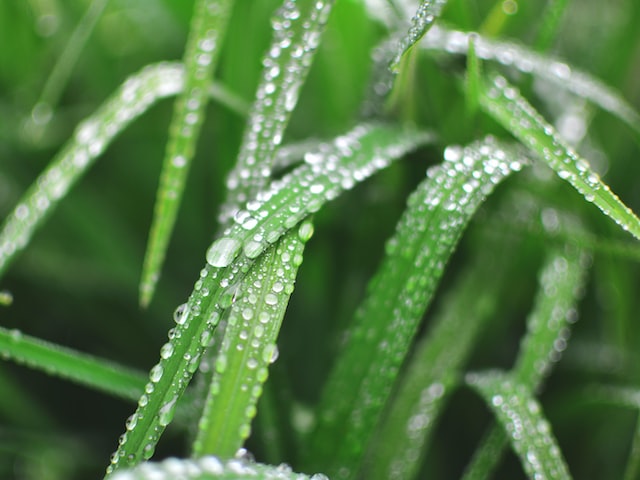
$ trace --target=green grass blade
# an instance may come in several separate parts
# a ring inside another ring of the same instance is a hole
[[[570,183],[587,201],[592,202],[606,215],[635,237],[640,240],[640,220],[609,188],[592,169],[589,164],[564,142],[555,131],[519,93],[514,87],[510,86],[504,77],[494,75],[482,86],[480,99],[481,107],[500,124],[534,152],[564,180]]]
[[[468,374],[467,383],[482,397],[493,412],[508,437],[514,451],[519,457],[524,470],[530,478],[571,479],[570,474],[552,433],[550,425],[544,417],[540,406],[529,389],[525,386],[514,381],[507,375],[496,372],[478,374]]]
[[[604,110],[609,112],[624,122],[636,132],[640,134],[640,114],[623,98],[614,90],[599,80],[559,59],[550,56],[542,55],[516,43],[491,40],[473,33],[451,30],[438,26],[434,26],[421,44],[422,48],[463,55],[467,54],[470,35],[475,35],[475,52],[479,59],[492,60],[507,66],[513,67],[524,73],[529,73],[549,81],[558,87],[567,90],[580,97],[587,99]]]
[[[273,37],[271,45],[263,60],[264,69],[245,131],[237,162],[227,179],[227,199],[220,212],[220,223],[226,226],[242,206],[254,197],[258,191],[263,189],[270,175],[275,154],[282,140],[290,115],[296,105],[300,91],[310,68],[333,4],[333,0],[321,1],[304,0],[296,2],[285,1],[272,19]]]
[[[479,107],[479,93],[481,77],[481,65],[476,55],[475,46],[476,36],[470,36],[468,44],[469,46],[467,54],[467,65],[465,81],[465,86],[467,113],[471,118],[475,115]]]
[[[438,419],[457,381],[483,327],[496,313],[510,260],[515,259],[513,242],[500,242],[482,246],[483,253],[476,262],[461,273],[438,313],[434,316],[432,328],[425,339],[418,344],[399,386],[389,411],[376,434],[374,448],[367,451],[368,463],[365,477],[371,479],[408,479],[415,478],[422,463],[424,455]],[[487,278],[487,271],[492,272],[491,278]]]
[[[577,318],[577,303],[583,290],[589,260],[587,255],[579,249],[569,245],[552,249],[540,274],[538,291],[533,309],[527,320],[527,334],[523,337],[517,359],[510,375],[518,383],[526,386],[533,392],[539,390],[544,379],[558,360],[566,347],[571,325]],[[499,462],[508,440],[503,431],[493,426],[485,437],[480,447],[476,452],[464,476],[465,480],[476,480],[488,478]]]
[[[67,143],[25,194],[3,223],[0,233],[0,275],[4,272],[10,263],[20,251],[24,249],[36,229],[91,165],[94,160],[104,151],[117,134],[160,99],[177,93],[183,88],[183,71],[180,65],[165,63],[146,67],[140,72],[129,78],[118,91],[107,100],[96,113],[81,123],[77,128],[73,139]]]
[[[103,359],[101,359],[26,335],[16,330],[8,330],[0,327],[0,354],[5,359],[10,359],[20,364],[43,371],[50,375],[57,376],[100,391],[134,401],[142,394],[145,381],[144,375]]]
[[[199,420],[198,433],[193,446],[193,455],[198,456],[214,454],[224,458],[232,458],[249,435],[251,422],[256,412],[257,403],[268,375],[268,368],[277,356],[276,342],[289,297],[293,290],[297,269],[301,262],[304,243],[310,236],[311,222],[303,222],[298,230],[291,230],[273,247],[265,252],[253,265],[237,292],[235,304],[229,315],[223,343],[217,353],[214,373],[203,413]]]
[[[391,70],[395,72],[399,71],[401,61],[404,56],[428,31],[436,20],[441,14],[442,10],[446,4],[448,0],[423,0],[418,8],[412,20],[411,26],[406,36],[401,40],[395,57],[392,61],[390,65]]]
[[[428,170],[426,179],[410,197],[408,208],[399,223],[396,235],[389,241],[384,262],[371,284],[367,298],[357,311],[350,337],[326,385],[318,411],[318,423],[310,440],[309,451],[313,453],[314,466],[321,465],[337,478],[352,478],[359,467],[362,455],[389,395],[400,365],[406,355],[418,325],[433,295],[446,262],[452,253],[464,228],[476,209],[497,184],[507,175],[521,168],[521,155],[489,139],[464,148],[447,148],[443,165]]]
[[[198,0],[195,5],[193,18],[183,62],[185,67],[185,87],[176,102],[170,129],[170,135],[165,154],[150,233],[140,283],[140,303],[144,308],[151,300],[158,280],[178,211],[189,169],[204,117],[208,98],[207,91],[220,51],[228,20],[233,4],[233,0]]]
[[[199,459],[182,459],[170,458],[158,463],[148,462],[130,470],[118,472],[111,477],[112,480],[173,480],[177,479],[186,480],[244,480],[248,479],[257,480],[328,480],[325,475],[317,474],[310,476],[294,472],[287,465],[274,466],[247,462],[239,459],[223,460],[213,456],[209,456]]]
[[[306,163],[272,184],[268,190],[262,192],[234,215],[234,224],[225,230],[222,237],[215,241],[207,251],[207,262],[214,267],[226,267],[242,252],[249,258],[256,258],[272,243],[308,215],[320,209],[322,205],[389,164],[409,151],[432,140],[432,136],[428,133],[407,129],[377,125],[360,125],[345,135],[338,137],[318,154],[309,154],[305,156]]]
[[[564,14],[568,5],[568,0],[548,0],[547,4],[539,22],[539,27],[535,42],[535,46],[536,50],[542,52],[548,50],[552,45],[556,37]]]

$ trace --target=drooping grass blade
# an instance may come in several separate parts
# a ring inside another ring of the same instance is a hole
[[[609,188],[592,169],[587,161],[583,159],[559,137],[557,133],[519,93],[516,88],[510,86],[503,76],[493,75],[481,85],[480,106],[491,116],[536,154],[564,180],[570,183],[587,201],[592,202],[607,216],[614,220],[622,229],[629,231],[635,238],[640,239],[640,220]]]
[[[147,462],[133,469],[118,472],[112,476],[110,480],[244,480],[248,479],[257,480],[329,480],[324,474],[315,474],[310,476],[292,471],[290,467],[283,465],[275,466],[249,462],[237,459],[223,460],[213,456],[209,456],[198,459],[184,459],[170,458],[158,463]]]
[[[214,454],[223,458],[232,458],[250,434],[250,428],[268,371],[269,365],[275,361],[278,355],[276,342],[289,297],[293,290],[298,267],[302,261],[304,242],[311,236],[311,222],[303,222],[298,230],[292,229],[274,246],[257,259],[236,292],[236,300],[227,319],[227,326],[222,344],[216,353],[215,368],[204,409],[199,421],[197,436],[193,445],[193,456]]]
[[[309,463],[315,467],[321,465],[335,478],[353,478],[360,467],[361,458],[389,395],[400,366],[406,355],[420,321],[433,295],[445,265],[453,251],[464,228],[476,209],[497,184],[506,176],[522,167],[523,156],[489,138],[464,148],[447,148],[443,165],[429,168],[426,179],[410,197],[408,207],[398,225],[396,235],[388,242],[384,262],[370,285],[368,296],[358,310],[348,339],[325,386],[318,410],[318,422],[308,444]]]
[[[511,378],[516,382],[527,387],[533,394],[539,390],[545,378],[566,347],[571,325],[577,320],[577,303],[583,290],[589,260],[587,255],[579,249],[569,246],[554,248],[549,254],[546,262],[540,274],[538,291],[532,312],[527,320],[527,332],[522,341],[516,362],[510,374]],[[508,440],[501,429],[494,426],[485,437],[481,447],[477,450],[464,478],[468,480],[477,480],[487,478],[499,462]]]
[[[435,50],[452,54],[467,55],[470,35],[475,35],[475,52],[478,58],[485,60],[492,60],[504,65],[513,67],[524,73],[529,73],[549,81],[560,88],[568,90],[579,97],[587,99],[604,110],[609,112],[624,122],[636,132],[640,134],[640,114],[617,92],[596,78],[554,57],[542,55],[516,43],[491,40],[477,34],[447,29],[437,25],[432,28],[420,46],[429,50]]]
[[[8,330],[0,327],[0,355],[6,359],[11,359],[20,364],[43,371],[51,375],[58,376],[101,391],[130,400],[137,400],[142,392],[145,381],[145,375],[107,361],[26,335],[16,330]]]
[[[148,244],[145,256],[140,284],[140,304],[146,307],[151,300],[158,280],[178,211],[189,169],[204,117],[208,98],[207,91],[221,48],[228,20],[234,0],[198,0],[195,5],[193,18],[183,62],[185,67],[185,87],[176,102],[163,164]]]
[[[0,275],[4,272],[11,261],[28,243],[35,230],[69,190],[89,168],[94,160],[105,150],[115,136],[159,99],[176,94],[183,88],[183,69],[177,64],[164,63],[146,67],[140,72],[129,78],[118,91],[114,94],[101,106],[97,112],[79,125],[72,140],[68,142],[24,195],[18,204],[5,220],[0,231]]]
[[[513,258],[517,258],[518,250],[512,241],[501,239],[496,242],[482,242],[478,259],[459,274],[458,280],[451,288],[440,310],[434,315],[433,326],[422,342],[418,343],[393,398],[393,402],[375,434],[375,442],[367,453],[366,471],[363,477],[374,479],[411,479],[416,477],[440,415],[450,395],[462,374],[462,369],[474,346],[479,333],[491,318],[496,315],[506,278],[510,278],[508,269]]]
[[[522,465],[529,478],[570,479],[570,474],[552,433],[550,425],[543,415],[541,407],[528,387],[514,380],[506,374],[495,372],[468,374],[467,383],[477,392],[481,395],[494,414],[506,434],[513,449],[520,459]]]
[[[442,10],[446,4],[448,0],[423,0],[412,19],[412,24],[406,36],[401,41],[398,47],[396,55],[390,65],[392,71],[397,72],[401,61],[404,55],[426,34],[433,24],[436,19],[441,15]]]

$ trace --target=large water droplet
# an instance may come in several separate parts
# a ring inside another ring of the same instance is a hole
[[[241,247],[241,242],[233,238],[223,237],[214,242],[207,251],[206,258],[207,262],[213,267],[222,268],[228,266],[236,257]]]

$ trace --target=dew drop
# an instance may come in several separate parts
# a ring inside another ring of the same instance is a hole
[[[214,267],[221,268],[228,266],[236,257],[241,247],[241,242],[233,238],[223,237],[214,242],[207,251],[206,255],[206,259],[209,264]]]

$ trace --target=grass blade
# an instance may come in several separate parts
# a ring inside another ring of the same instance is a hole
[[[527,387],[514,381],[507,375],[495,372],[478,374],[468,374],[467,382],[476,392],[480,394],[491,409],[507,435],[515,452],[519,457],[524,470],[530,478],[571,479],[570,474],[551,431],[550,425],[544,417],[539,404]]]
[[[149,238],[143,266],[139,295],[141,306],[146,307],[151,300],[158,280],[178,211],[189,169],[204,117],[208,98],[207,91],[219,54],[227,23],[233,4],[233,0],[198,0],[195,5],[193,18],[183,62],[185,66],[185,87],[176,102],[170,130],[170,135],[165,154]]]
[[[535,42],[535,49],[541,52],[548,50],[551,46],[556,37],[564,14],[568,5],[568,0],[548,0],[547,4],[542,15],[538,31]]]
[[[53,210],[59,201],[89,168],[94,160],[104,151],[117,134],[160,99],[177,93],[183,88],[183,71],[180,65],[164,63],[146,67],[140,72],[129,78],[100,108],[97,112],[79,125],[72,140],[66,144],[23,197],[4,222],[0,234],[0,275],[5,271],[9,264],[27,244],[36,229]]]
[[[515,258],[513,242],[492,243],[487,246],[483,245],[482,252],[477,261],[461,273],[441,309],[434,317],[434,324],[426,338],[418,344],[394,397],[390,410],[376,433],[374,448],[367,451],[368,463],[365,477],[372,479],[410,479],[416,477],[438,418],[458,380],[462,375],[462,369],[468,358],[483,327],[496,313],[510,263]],[[487,278],[487,271],[493,272],[491,278]]]
[[[237,298],[229,316],[223,342],[217,353],[215,371],[198,428],[198,434],[193,446],[193,455],[200,456],[214,453],[222,458],[232,458],[250,434],[250,426],[263,385],[267,378],[269,365],[277,358],[276,342],[289,297],[293,290],[297,269],[301,262],[304,243],[310,236],[311,222],[303,222],[299,229],[290,231],[272,248],[266,251],[253,265],[237,292]]]
[[[350,337],[325,387],[318,411],[318,423],[310,441],[309,452],[313,452],[315,465],[321,465],[337,478],[352,478],[359,467],[364,450],[386,401],[401,363],[406,355],[418,325],[432,297],[446,262],[452,253],[463,230],[471,216],[497,183],[510,173],[521,168],[520,155],[490,138],[464,148],[448,148],[445,152],[445,162],[440,166],[431,168],[427,173],[428,177],[411,196],[408,208],[399,223],[396,235],[389,241],[384,262],[371,284],[368,297],[357,311]]]
[[[560,178],[570,183],[587,201],[592,202],[607,216],[638,239],[640,239],[640,220],[609,188],[592,169],[589,164],[570,148],[565,143],[554,130],[519,93],[514,87],[510,86],[504,77],[494,75],[482,86],[480,100],[481,106],[484,110],[550,166]]]
[[[404,56],[428,31],[431,27],[436,19],[441,15],[442,10],[446,4],[448,0],[423,0],[412,19],[412,24],[406,36],[401,41],[398,47],[398,51],[395,57],[392,61],[390,65],[391,70],[398,73],[401,61]]]
[[[525,385],[533,392],[539,390],[544,379],[549,373],[554,363],[558,361],[567,343],[571,324],[577,320],[576,306],[584,286],[589,257],[582,251],[570,246],[565,246],[551,251],[540,274],[538,291],[532,312],[527,320],[527,333],[522,340],[518,357],[510,375],[518,384]],[[465,480],[476,480],[488,478],[500,460],[508,439],[502,430],[494,426],[485,437],[480,448],[476,452],[464,476]]]
[[[477,112],[479,105],[479,93],[481,77],[481,65],[476,55],[475,46],[476,36],[469,36],[469,46],[467,54],[467,65],[465,81],[465,86],[467,113],[471,119]]]
[[[135,401],[142,394],[145,381],[144,375],[102,359],[47,342],[24,334],[16,330],[9,330],[0,327],[0,354],[5,358],[45,372],[112,395]]]
[[[475,52],[479,59],[496,61],[504,65],[513,67],[524,73],[529,73],[549,81],[558,87],[567,90],[580,97],[587,99],[604,110],[609,112],[624,122],[637,133],[640,133],[640,114],[623,98],[614,90],[596,78],[554,57],[542,55],[516,43],[490,40],[477,34],[447,29],[440,26],[434,26],[421,44],[423,48],[454,54],[467,55],[470,35],[475,35]]]
[[[257,480],[327,480],[327,477],[321,474],[317,474],[310,476],[293,472],[287,465],[274,466],[248,462],[237,459],[223,460],[213,456],[209,456],[199,459],[182,459],[170,458],[158,463],[148,462],[134,469],[119,472],[112,476],[112,480],[174,480],[178,478],[182,480],[245,480],[249,478]]]

